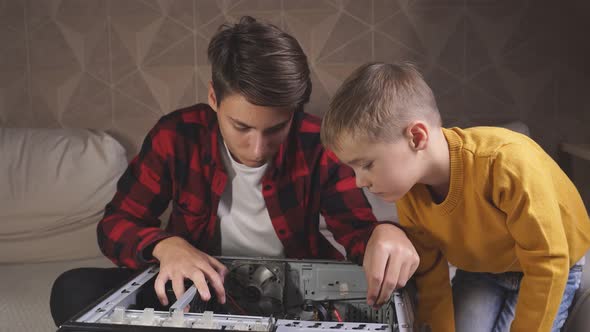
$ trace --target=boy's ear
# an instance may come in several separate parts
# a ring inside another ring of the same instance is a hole
[[[415,121],[410,123],[406,129],[405,135],[408,140],[411,149],[417,151],[423,150],[427,148],[429,137],[429,128],[424,122],[420,121]]]
[[[217,112],[217,100],[215,92],[213,88],[213,86],[212,81],[209,81],[208,88],[208,103],[211,108],[216,112]]]

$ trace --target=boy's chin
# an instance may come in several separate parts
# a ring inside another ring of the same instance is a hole
[[[400,199],[394,195],[390,193],[382,193],[376,195],[378,198],[386,202],[393,203]]]

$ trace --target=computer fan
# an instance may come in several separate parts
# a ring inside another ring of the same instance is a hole
[[[227,298],[227,305],[233,310],[229,310],[238,314],[273,316],[277,317],[283,315],[284,311],[283,299],[285,283],[285,264],[277,262],[243,261],[238,261],[228,265],[229,271],[225,279],[225,283]]]

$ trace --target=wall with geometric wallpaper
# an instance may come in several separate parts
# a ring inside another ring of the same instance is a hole
[[[219,25],[247,14],[275,24],[297,37],[308,56],[313,74],[313,95],[307,111],[322,115],[329,99],[342,81],[354,68],[367,61],[391,61],[408,60],[417,63],[435,92],[446,125],[468,126],[497,124],[520,119],[530,126],[532,136],[555,157],[559,142],[590,143],[590,45],[587,34],[590,29],[590,6],[588,1],[479,0],[180,0],[2,0],[0,7],[0,127],[81,127],[107,130],[123,142],[132,154],[136,152],[144,136],[159,117],[173,110],[205,99],[210,72],[206,57],[207,42]],[[585,174],[590,169],[587,164],[580,166]]]

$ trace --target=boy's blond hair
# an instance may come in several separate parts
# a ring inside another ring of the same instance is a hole
[[[326,147],[335,150],[339,149],[343,137],[354,139],[367,139],[371,141],[392,142],[401,137],[405,128],[413,121],[422,120],[434,126],[441,126],[441,120],[434,96],[432,91],[416,68],[412,64],[406,63],[400,64],[368,63],[358,68],[349,76],[338,90],[332,100],[329,108],[322,120],[321,135],[321,140]]]

